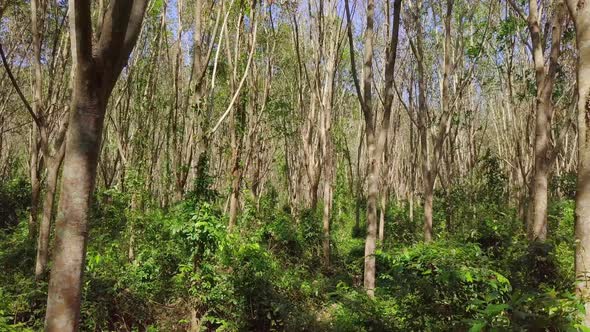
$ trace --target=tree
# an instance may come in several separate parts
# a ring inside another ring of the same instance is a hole
[[[98,41],[95,45],[92,28],[90,0],[70,0],[70,37],[75,69],[71,113],[68,130],[57,221],[53,269],[50,276],[45,324],[46,331],[77,331],[79,326],[80,307],[86,243],[88,239],[88,222],[89,210],[95,183],[97,166],[105,114],[108,101],[115,84],[125,65],[138,37],[148,0],[125,1],[121,0],[111,1],[104,17]]]
[[[558,61],[561,49],[561,42],[565,13],[565,9],[561,0],[552,1],[553,13],[551,20],[551,28],[543,35],[541,20],[542,15],[537,0],[530,0],[527,21],[532,46],[531,51],[533,59],[537,92],[536,91],[535,116],[534,171],[532,188],[533,192],[533,219],[527,222],[528,237],[533,240],[545,241],[547,236],[547,213],[548,181],[551,162],[550,151],[551,146],[550,137],[551,123],[554,111],[552,100],[553,89],[558,67]],[[551,31],[551,43],[548,67],[545,64],[545,42],[549,40],[548,31]],[[512,6],[521,18],[525,19],[524,14],[514,1],[510,0]]]
[[[567,0],[567,6],[576,30],[576,42],[578,51],[577,76],[578,99],[577,108],[578,142],[578,176],[575,214],[576,220],[575,231],[576,247],[575,256],[576,292],[585,303],[585,315],[583,321],[584,326],[590,327],[590,289],[588,285],[590,278],[590,231],[590,116],[590,4],[580,0]]]
[[[388,131],[394,94],[393,86],[400,20],[401,0],[395,0],[394,5],[392,31],[390,35],[391,39],[388,43],[386,53],[384,98],[382,122],[379,126],[375,126],[376,116],[372,100],[373,88],[373,56],[374,0],[368,0],[367,5],[365,34],[364,38],[363,87],[362,91],[358,77],[355,60],[351,16],[348,1],[346,0],[345,7],[348,24],[347,28],[350,52],[351,70],[358,99],[360,103],[364,119],[367,150],[369,155],[368,168],[367,225],[367,234],[365,244],[364,273],[364,287],[370,297],[374,297],[376,266],[375,256],[377,237],[377,200],[379,193],[379,177],[383,151]]]
[[[58,175],[65,152],[65,133],[68,126],[67,117],[67,107],[63,107],[68,96],[60,87],[69,84],[67,34],[63,34],[63,26],[67,10],[58,4],[52,7],[48,3],[32,0],[30,3],[31,29],[33,49],[31,62],[33,66],[32,88],[33,100],[32,104],[27,100],[14,76],[1,46],[0,47],[4,67],[11,78],[11,83],[18,93],[33,122],[32,135],[30,147],[29,169],[31,185],[31,207],[29,219],[29,235],[32,239],[37,235],[37,250],[35,272],[35,278],[39,281],[45,276],[48,260],[50,229],[53,212]],[[47,170],[46,183],[46,191],[42,193],[42,172],[45,168]],[[43,201],[42,221],[38,223],[39,200]],[[42,61],[42,55],[44,51],[44,39],[46,44],[47,61]],[[48,36],[45,40],[43,36],[44,30],[48,30]],[[49,9],[54,9],[53,15],[48,15]]]

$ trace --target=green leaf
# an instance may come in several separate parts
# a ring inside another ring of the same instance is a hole
[[[478,332],[483,330],[483,328],[488,324],[484,321],[477,321],[469,330],[469,332]]]

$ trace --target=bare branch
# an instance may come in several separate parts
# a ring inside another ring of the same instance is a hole
[[[33,119],[36,125],[40,128],[43,126],[40,120],[34,112],[30,104],[22,92],[12,72],[8,63],[1,43],[0,44],[0,55],[3,64],[11,82],[16,91],[24,105],[27,110]]]

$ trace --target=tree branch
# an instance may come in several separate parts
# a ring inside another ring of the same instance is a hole
[[[91,21],[90,1],[86,0],[69,0],[70,22],[70,31],[72,38],[72,55],[77,66],[84,71],[88,71],[93,63],[92,48],[92,30]]]
[[[520,18],[526,21],[527,21],[526,15],[524,13],[520,7],[513,1],[515,0],[510,0],[508,1],[510,5],[518,15]]]
[[[39,118],[34,112],[30,104],[22,92],[10,68],[7,60],[1,42],[0,45],[0,56],[2,60],[3,65],[7,73],[12,84],[24,105],[27,110],[33,119],[38,128],[42,128],[42,124]]]
[[[356,92],[364,114],[368,110],[365,110],[366,106],[365,103],[360,86],[356,64],[354,49],[354,42],[353,38],[352,29],[351,15],[349,5],[349,1],[345,0],[345,9],[347,21],[347,32],[349,43],[349,47],[351,63],[351,73],[356,91]]]

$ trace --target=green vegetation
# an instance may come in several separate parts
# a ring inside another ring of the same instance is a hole
[[[82,312],[82,330],[89,331],[129,330],[165,331],[187,330],[192,314],[200,318],[203,329],[220,331],[431,331],[576,330],[582,306],[571,292],[573,281],[573,203],[569,198],[555,199],[550,207],[550,240],[542,244],[528,242],[514,210],[504,204],[502,177],[484,170],[479,181],[462,184],[435,204],[437,224],[446,225],[445,220],[452,220],[453,233],[440,230],[437,240],[427,245],[421,241],[420,219],[409,220],[406,202],[390,202],[386,216],[387,236],[377,253],[377,289],[375,299],[370,299],[362,289],[364,239],[355,234],[354,206],[346,195],[337,193],[332,235],[333,259],[330,267],[321,267],[321,207],[316,211],[290,211],[273,189],[257,202],[249,198],[238,222],[239,230],[231,234],[226,231],[227,218],[217,207],[218,197],[215,192],[201,189],[207,195],[189,194],[188,198],[168,210],[147,207],[145,212],[131,211],[131,195],[115,190],[97,192],[92,212],[90,242],[87,252]],[[36,285],[33,277],[34,251],[27,237],[26,221],[22,220],[18,225],[3,228],[0,243],[0,267],[4,272],[0,277],[0,331],[38,330],[42,328],[47,287]],[[456,204],[462,192],[467,192],[481,204]],[[2,204],[18,204],[22,197],[5,195]],[[132,231],[134,239],[134,258],[128,257]],[[8,190],[23,190],[24,183],[16,182]],[[447,204],[453,204],[452,218],[447,219]]]

